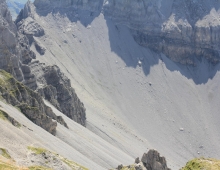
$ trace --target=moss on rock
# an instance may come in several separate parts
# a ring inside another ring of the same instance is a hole
[[[220,170],[220,160],[213,159],[197,158],[192,160],[188,162],[187,162],[186,166],[181,169],[182,170]]]

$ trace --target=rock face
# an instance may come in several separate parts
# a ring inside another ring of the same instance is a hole
[[[184,64],[195,65],[197,60],[199,60],[203,57],[205,58],[213,64],[217,64],[220,60],[219,49],[220,42],[219,37],[220,22],[219,18],[219,14],[216,9],[220,8],[220,2],[212,0],[208,2],[204,0],[200,1],[184,0],[158,0],[154,1],[148,0],[149,1],[142,0],[138,1],[116,0],[109,0],[105,2],[104,10],[105,14],[111,18],[117,23],[121,23],[129,26],[136,42],[141,45],[149,48],[157,52],[162,52],[174,61]]]
[[[56,130],[57,122],[58,122],[67,127],[67,125],[61,117],[54,114],[51,108],[45,105],[41,96],[13,78],[10,74],[2,70],[0,72],[0,89],[1,97],[5,99],[8,103],[19,108],[24,115],[29,119],[36,124],[49,132],[54,135],[56,134]]]
[[[35,0],[34,3],[34,5],[38,8],[36,9],[45,10],[54,10],[56,8],[60,8],[73,7],[79,9],[91,11],[97,12],[95,11],[101,10],[103,4],[103,0],[84,1],[78,0],[70,0],[72,1],[66,0],[61,0],[63,1],[57,0]]]
[[[32,89],[36,89],[36,80],[34,76],[31,72],[29,66],[28,68],[27,63],[31,61],[35,56],[35,54],[30,50],[27,39],[24,35],[18,34],[16,26],[13,22],[9,11],[6,5],[5,0],[1,0],[0,3],[0,69],[3,69],[10,73],[19,81],[23,83]]]
[[[208,2],[204,0],[200,1],[184,0],[109,0],[102,1],[104,0],[85,1],[75,0],[71,1],[67,0],[62,1],[58,0],[35,0],[34,4],[36,8],[37,13],[41,15],[46,15],[49,13],[59,13],[57,12],[65,13],[72,21],[81,20],[79,14],[81,10],[88,11],[88,15],[92,16],[101,13],[102,11],[105,16],[114,20],[116,24],[123,24],[127,26],[131,29],[131,33],[138,44],[142,46],[147,47],[159,53],[163,53],[172,60],[181,64],[194,65],[200,60],[204,58],[214,65],[220,61],[219,47],[220,45],[220,34],[219,36],[220,26],[219,14],[217,10],[220,6],[220,1],[212,0]],[[18,18],[18,22],[25,18],[33,16],[30,3],[27,3],[24,9],[20,14]]]
[[[44,103],[42,97],[37,93],[31,90],[35,90],[37,87],[36,79],[29,66],[28,65],[35,56],[34,52],[30,50],[29,44],[33,42],[34,40],[33,36],[40,36],[44,34],[44,30],[39,27],[31,18],[26,22],[30,25],[24,23],[22,28],[18,31],[16,26],[12,20],[11,16],[6,4],[5,0],[0,0],[0,69],[2,69],[1,74],[1,87],[0,85],[1,96],[9,103],[20,108],[23,114],[36,124],[40,126],[49,132],[55,135],[56,131],[57,121],[66,127],[68,127],[61,116],[57,116],[52,112],[51,108],[47,107]],[[9,73],[4,72],[3,69],[8,72]],[[13,77],[8,74],[8,73],[12,74]]]
[[[44,66],[44,64],[40,64],[39,62],[34,62],[30,65],[31,67],[33,72],[35,72],[39,86],[38,92],[47,100],[51,102],[55,107],[66,115],[70,118],[84,126],[86,125],[86,118],[85,109],[83,104],[77,96],[74,90],[71,86],[70,80],[63,74],[57,66]]]
[[[86,118],[85,109],[83,103],[80,101],[71,85],[70,80],[66,77],[64,75],[57,66],[45,66],[37,61],[30,64],[29,65],[37,78],[38,83],[39,87],[38,86],[38,91],[44,98],[52,103],[55,107],[66,115],[70,118],[84,126],[86,125]],[[28,38],[29,45],[34,44],[36,50],[40,55],[44,55],[46,50],[43,46],[37,39],[36,37],[40,37],[44,35],[44,29],[37,23],[36,23],[32,14],[32,4],[28,1],[24,8],[20,13],[18,17],[15,22],[17,23],[18,30],[20,34]],[[92,6],[92,10],[98,10],[97,4],[100,5],[100,1],[92,2],[88,4],[80,3],[76,3],[72,2],[71,5],[64,1],[49,1],[35,1],[34,4],[39,7],[40,11],[46,7],[47,12],[54,9],[57,6],[67,7],[69,5],[72,7],[77,7],[81,8],[86,9]]]

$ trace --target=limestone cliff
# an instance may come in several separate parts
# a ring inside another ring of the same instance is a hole
[[[55,107],[66,115],[70,118],[84,126],[86,126],[86,116],[85,109],[83,104],[77,96],[74,90],[71,86],[70,80],[63,74],[57,66],[44,66],[44,64],[37,61],[32,62],[34,63],[29,62],[29,65],[32,71],[36,76],[38,85],[37,89],[40,94],[46,99],[52,103]],[[20,13],[16,21],[19,34],[24,35],[22,36],[27,37],[29,45],[34,45],[37,51],[40,55],[44,55],[46,49],[42,45],[37,39],[36,37],[41,37],[45,35],[44,30],[34,19],[32,12],[32,5],[29,1]],[[60,1],[52,1],[46,10],[47,12],[56,7],[56,5],[66,7],[65,4],[68,6],[65,2],[60,3]],[[37,1],[33,2],[38,6],[39,4],[39,10],[43,10],[49,1]],[[72,5],[77,5],[80,7],[84,8],[84,4],[74,4]],[[101,3],[96,3],[99,4]],[[96,10],[98,9],[93,9]]]
[[[12,74],[18,81],[22,82],[29,87],[33,89],[37,88],[36,87],[36,81],[35,77],[31,72],[29,67],[27,66],[27,62],[31,61],[35,56],[35,55],[29,48],[27,39],[25,36],[18,34],[16,26],[12,20],[11,15],[6,5],[6,4],[5,0],[1,0],[0,3],[0,69],[3,69]]]
[[[142,0],[138,1],[116,0],[108,0],[105,4],[104,9],[106,15],[110,17],[119,24],[124,24],[130,27],[135,40],[141,45],[149,48],[155,51],[164,53],[166,55],[175,62],[185,64],[196,65],[196,60],[200,60],[203,56],[205,58],[213,64],[217,64],[220,60],[219,49],[220,41],[219,37],[220,23],[218,10],[220,6],[220,2],[213,0],[209,1],[201,0],[203,1],[181,0]]]
[[[213,0],[209,1],[175,0],[102,0],[89,1],[73,0],[72,1],[66,0],[62,1],[58,0],[35,0],[34,4],[37,12],[41,15],[46,15],[51,12],[54,13],[58,12],[65,13],[73,20],[80,19],[80,10],[88,11],[90,16],[92,16],[96,13],[102,12],[105,16],[114,20],[116,24],[124,24],[130,28],[135,40],[142,46],[147,47],[159,53],[163,53],[172,60],[183,64],[196,65],[197,61],[205,58],[214,65],[220,61],[219,48],[219,36],[220,23],[218,10],[220,6],[220,2]],[[31,12],[27,13],[27,9],[32,9],[26,7],[23,14],[30,16]]]
[[[0,69],[4,69],[0,71],[0,96],[8,103],[18,107],[24,115],[36,124],[40,126],[49,132],[55,135],[56,131],[57,122],[58,122],[67,127],[67,125],[64,121],[63,118],[54,114],[51,108],[47,107],[44,103],[42,97],[37,93],[33,91],[37,88],[36,80],[35,76],[28,65],[35,56],[35,53],[31,51],[29,46],[30,40],[30,34],[27,29],[26,35],[18,31],[16,26],[12,20],[11,15],[6,5],[5,0],[0,0]]]

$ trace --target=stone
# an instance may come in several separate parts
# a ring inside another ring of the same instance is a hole
[[[136,165],[137,164],[140,163],[140,160],[138,156],[135,160]]]
[[[148,169],[146,170],[169,170],[169,168],[167,166],[165,157],[161,157],[159,153],[155,150],[149,150],[148,153],[144,153],[141,160],[146,168]]]
[[[135,170],[143,170],[143,168],[140,164],[136,164],[138,165],[135,165]]]
[[[27,17],[25,20],[23,19],[19,22],[17,24],[19,30],[22,30],[22,33],[25,35],[31,35],[37,37],[43,36],[44,34],[44,29],[30,17]]]
[[[117,166],[119,167],[116,169],[121,170],[122,170],[123,166],[122,164]]]
[[[43,48],[43,46],[40,42],[35,39],[35,42],[34,40],[36,50],[40,55],[44,55],[46,50],[44,46]]]

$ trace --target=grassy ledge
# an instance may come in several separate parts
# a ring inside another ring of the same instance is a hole
[[[27,170],[52,170],[52,169],[40,166],[32,166],[27,168],[29,169]]]
[[[41,154],[48,152],[49,153],[53,154],[54,156],[55,157],[60,160],[67,165],[73,170],[89,170],[88,168],[84,167],[83,166],[78,164],[63,157],[58,154],[51,152],[43,148],[38,148],[30,146],[28,146],[28,150],[32,151],[33,152],[38,155]],[[50,169],[43,167],[41,167],[46,169],[41,169],[37,166],[35,167],[34,165],[33,167],[29,167],[30,170],[50,170]],[[33,169],[30,169],[31,168]]]
[[[192,160],[188,162],[187,162],[186,166],[181,169],[182,170],[220,170],[220,160],[213,159],[197,158]]]
[[[53,170],[45,167],[39,166],[33,166],[26,168],[28,167],[18,167],[14,162],[10,161],[4,161],[0,159],[0,170]]]
[[[89,170],[89,169],[78,164],[65,158],[61,157],[60,157],[62,161],[66,164],[71,168],[72,168],[72,170],[78,169],[83,170]]]
[[[30,150],[36,154],[39,155],[37,154],[41,154],[47,152],[47,150],[42,148],[37,148],[29,146],[28,145],[28,150]]]

